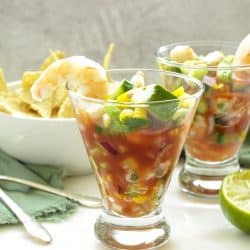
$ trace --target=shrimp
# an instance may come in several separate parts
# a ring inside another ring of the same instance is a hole
[[[233,64],[234,66],[245,65],[250,65],[250,34],[248,34],[241,42],[236,52]]]
[[[224,57],[222,53],[223,52],[218,51],[214,51],[209,53],[208,53],[203,60],[207,63],[208,66],[216,66],[222,61]]]
[[[240,87],[238,86],[242,86],[239,88],[244,88],[249,86],[250,80],[250,35],[249,33],[240,43],[234,57],[233,66],[244,66],[248,65],[249,67],[240,69],[238,70],[233,71],[232,77],[234,81],[234,85]]]
[[[144,74],[142,71],[140,71],[136,72],[136,74],[131,78],[131,82],[137,87],[141,87],[145,85]]]
[[[58,85],[67,83],[82,94],[89,97],[105,99],[107,95],[107,80],[106,73],[103,67],[97,63],[83,56],[73,56],[71,57],[65,58],[57,61],[51,64],[41,75],[34,83],[31,88],[31,94],[33,98],[37,101],[41,101],[51,96],[57,87]]]
[[[177,46],[170,51],[170,59],[179,63],[182,63],[188,60],[191,60],[198,56],[196,54],[194,51],[191,47],[183,45],[178,45],[180,46]]]

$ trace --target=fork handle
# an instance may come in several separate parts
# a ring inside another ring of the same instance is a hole
[[[50,235],[46,229],[40,224],[26,213],[25,213],[23,209],[16,204],[0,187],[0,198],[5,204],[15,215],[23,225],[27,233],[34,238],[42,242],[47,243],[51,243],[52,239]]]

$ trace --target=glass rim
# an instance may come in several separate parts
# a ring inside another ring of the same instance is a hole
[[[239,44],[239,42],[233,41],[219,41],[213,40],[209,41],[205,41],[199,40],[201,41],[187,41],[172,43],[160,46],[155,52],[154,54],[157,59],[163,63],[165,62],[166,63],[170,66],[179,67],[183,67],[189,69],[204,69],[204,66],[194,65],[188,65],[184,63],[175,62],[163,56],[162,53],[176,46],[182,45],[199,46],[225,46],[233,48],[237,48]],[[242,65],[236,65],[219,67],[217,66],[207,66],[206,68],[211,71],[216,71],[217,69],[226,70],[240,71],[241,70],[250,70],[250,64],[246,64]]]
[[[113,100],[105,100],[97,98],[89,97],[83,95],[76,91],[71,89],[69,85],[69,82],[66,83],[66,87],[69,92],[75,94],[73,95],[83,100],[97,103],[101,104],[106,103],[111,104],[115,104],[129,106],[134,106],[141,107],[144,105],[155,104],[168,103],[191,99],[195,99],[200,97],[202,94],[205,88],[204,84],[199,80],[193,77],[185,75],[180,73],[169,71],[159,70],[155,69],[139,68],[115,68],[113,69],[109,69],[104,71],[108,73],[111,72],[125,72],[129,71],[134,72],[140,71],[147,72],[154,72],[161,73],[180,78],[194,82],[199,88],[199,90],[193,94],[189,94],[191,95],[187,97],[179,97],[175,99],[168,100],[154,101],[142,102],[138,103],[134,102],[121,102]]]

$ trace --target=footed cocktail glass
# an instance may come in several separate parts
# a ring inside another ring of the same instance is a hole
[[[228,174],[239,171],[240,167],[238,161],[237,154],[243,142],[248,129],[250,118],[250,65],[234,65],[233,60],[238,44],[230,42],[189,42],[172,44],[160,47],[156,52],[157,62],[160,69],[183,73],[195,77],[203,82],[205,86],[205,90],[200,101],[195,117],[185,144],[186,160],[184,166],[179,175],[179,179],[182,190],[197,196],[208,197],[217,197],[223,178]],[[170,60],[171,51],[178,46],[190,46],[196,53],[199,59],[188,60],[182,63]],[[210,65],[201,62],[207,61],[211,64],[217,59],[222,61],[218,64]],[[205,61],[201,58],[206,56]]]
[[[170,228],[165,219],[162,209],[162,205],[170,180],[172,172],[177,162],[192,120],[198,102],[203,90],[203,85],[196,79],[179,74],[155,70],[141,69],[117,69],[107,71],[107,76],[115,82],[121,82],[125,79],[129,80],[138,71],[143,72],[146,85],[155,84],[168,87],[169,91],[180,97],[169,100],[142,102],[138,101],[143,95],[138,95],[135,102],[116,101],[96,99],[83,96],[68,85],[68,91],[75,110],[77,120],[85,146],[103,198],[103,210],[95,224],[95,231],[98,238],[110,247],[125,249],[145,249],[160,246],[168,240]],[[162,89],[158,87],[153,94],[155,99],[160,98],[162,94]],[[126,114],[135,114],[127,117]]]

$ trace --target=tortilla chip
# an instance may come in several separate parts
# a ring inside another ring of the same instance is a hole
[[[60,108],[57,115],[58,118],[71,118],[75,117],[75,115],[73,107],[69,98],[70,97],[67,97]]]
[[[0,108],[1,112],[7,113],[10,114],[16,114],[23,113],[20,106],[21,102],[21,99],[17,96],[13,93],[15,92],[8,91],[8,92],[1,93],[0,98]]]
[[[114,45],[112,42],[109,46],[109,47],[104,57],[103,62],[103,66],[105,70],[109,69],[111,59],[113,51]],[[107,77],[108,81],[112,82],[110,81],[112,81],[111,77],[109,73],[107,73]]]
[[[108,68],[109,68],[112,55],[114,47],[114,45],[112,42],[109,46],[107,51],[104,57],[103,62],[103,66],[106,71]]]
[[[50,118],[52,113],[53,103],[53,95],[45,100],[41,102],[34,101],[31,95],[30,91],[24,90],[25,89],[20,89],[19,92],[20,97],[23,103],[29,104],[31,110],[35,111],[41,116],[45,118]]]
[[[0,91],[2,91],[6,92],[8,90],[7,83],[6,82],[4,73],[2,69],[0,67]]]
[[[22,111],[22,115],[36,117],[41,117],[41,115],[36,111],[32,109],[31,108],[29,104],[22,102],[19,107],[20,107],[21,111]]]
[[[58,50],[52,51],[51,49],[50,54],[50,56],[45,59],[41,67],[40,66],[40,71],[42,71],[46,69],[49,65],[56,61],[65,57],[64,53],[62,51]]]
[[[11,110],[9,108],[7,102],[6,104],[6,99],[4,102],[0,97],[0,113],[4,113],[11,114]]]
[[[33,84],[39,77],[41,75],[41,71],[26,71],[28,72],[24,72],[22,78],[22,85],[23,89],[29,90]]]

